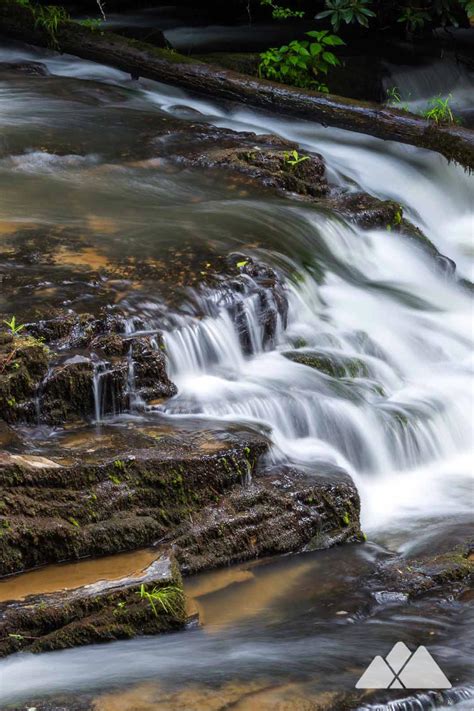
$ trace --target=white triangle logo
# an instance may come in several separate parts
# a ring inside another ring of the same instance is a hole
[[[386,657],[376,656],[369,665],[356,684],[356,688],[363,689],[442,689],[451,688],[451,684],[444,673],[424,645],[420,646],[413,654],[403,642],[398,642]]]
[[[415,652],[399,675],[399,678],[404,687],[408,689],[442,689],[451,688],[451,684],[444,673],[428,651],[424,646],[420,646]]]

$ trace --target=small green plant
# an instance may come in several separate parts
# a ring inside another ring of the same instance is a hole
[[[428,108],[421,114],[424,118],[431,120],[438,124],[452,124],[458,122],[453,113],[449,103],[451,99],[451,94],[444,99],[440,96],[432,98],[428,103]]]
[[[115,460],[114,462],[114,466],[117,470],[122,471],[126,470],[125,469],[125,462],[124,464],[123,460]]]
[[[119,613],[123,611],[125,612],[126,610],[126,602],[124,601],[119,601],[116,606],[115,610],[113,612],[114,615],[118,615]]]
[[[329,88],[320,79],[321,74],[326,75],[331,67],[339,66],[340,61],[330,48],[346,44],[339,36],[330,34],[326,29],[322,31],[310,31],[305,34],[314,41],[305,40],[301,41],[295,40],[279,48],[271,48],[260,55],[259,76],[273,80],[286,83],[303,88],[313,88],[320,91],[327,92]]]
[[[343,22],[347,24],[353,23],[357,23],[365,27],[369,25],[369,19],[376,16],[376,13],[367,6],[371,4],[371,0],[326,0],[325,5],[327,9],[317,14],[315,19],[322,19],[329,18],[334,31],[338,31]]]
[[[39,27],[49,35],[51,43],[56,49],[59,45],[57,38],[57,33],[60,25],[70,19],[69,13],[63,7],[51,5],[43,6],[39,5],[34,8],[33,12],[35,19],[35,27]]]
[[[79,20],[77,23],[93,32],[97,32],[100,31],[102,26],[103,20],[99,18],[86,18],[88,19]]]
[[[399,110],[409,112],[410,110],[407,104],[403,103],[401,97],[399,90],[396,86],[390,88],[386,90],[387,98],[386,103],[390,105],[394,106]]]
[[[23,324],[17,324],[16,321],[16,317],[14,316],[9,320],[11,321],[4,320],[3,322],[9,329],[11,334],[15,336],[18,335],[19,332],[24,329],[25,325]]]
[[[309,160],[309,156],[300,156],[297,150],[292,150],[294,151],[284,153],[285,162],[292,167],[294,167],[307,160]]]
[[[401,205],[399,205],[397,211],[396,211],[391,223],[390,222],[387,226],[387,230],[391,233],[392,229],[397,227],[402,223],[403,217],[403,209]]]
[[[79,529],[80,525],[79,523],[74,517],[70,516],[72,517],[68,517],[69,522],[76,527],[78,527]]]
[[[20,634],[9,633],[8,636],[10,638],[20,641],[24,640],[24,636]]]
[[[29,0],[16,0],[16,4],[21,7],[30,7],[30,3]]]
[[[244,261],[240,261],[236,263],[237,268],[241,268],[245,267],[248,263],[248,260],[242,260]]]
[[[281,6],[273,2],[273,0],[260,0],[260,4],[263,6],[268,6],[272,8],[272,15],[273,19],[278,19],[280,20],[292,18],[304,18],[304,11],[294,10],[290,8]]]
[[[138,593],[141,598],[147,600],[155,616],[158,616],[158,612],[157,607],[161,607],[164,612],[168,614],[178,614],[182,605],[183,597],[183,593],[180,588],[175,586],[155,587],[149,592],[144,584],[142,584]]]
[[[400,103],[401,101],[401,96],[399,91],[397,87],[396,86],[389,88],[386,92],[387,96],[387,100],[392,103]]]

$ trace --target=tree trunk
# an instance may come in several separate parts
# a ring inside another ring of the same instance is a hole
[[[131,74],[173,85],[215,99],[237,102],[284,116],[310,120],[318,123],[430,149],[443,155],[449,160],[455,160],[469,170],[474,170],[474,131],[455,125],[439,125],[410,113],[389,108],[379,104],[352,100],[334,95],[299,89],[249,76],[196,61],[167,49],[162,49],[108,32],[93,31],[73,22],[65,22],[60,25],[56,34],[57,47],[62,51],[90,60],[113,66]],[[38,45],[51,47],[52,38],[35,24],[31,11],[15,4],[14,0],[0,0],[0,31],[6,35]]]

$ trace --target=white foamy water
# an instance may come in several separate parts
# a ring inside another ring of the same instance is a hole
[[[223,315],[183,326],[165,337],[179,394],[165,408],[170,413],[197,412],[214,417],[261,422],[270,427],[275,445],[274,456],[313,465],[316,476],[320,462],[331,462],[346,468],[355,479],[362,494],[364,526],[381,527],[400,516],[470,510],[468,453],[472,442],[472,384],[471,349],[472,307],[470,297],[454,283],[443,279],[428,256],[384,230],[366,233],[335,222],[327,233],[326,248],[346,264],[351,280],[329,272],[323,284],[317,284],[309,275],[288,289],[290,305],[288,331],[280,332],[277,349],[267,352],[258,347],[252,357],[243,357],[233,321]],[[305,339],[305,350],[321,349],[335,359],[342,354],[364,365],[363,376],[337,378],[289,360],[283,355],[297,336]],[[259,322],[248,320],[256,343],[259,339]],[[302,212],[310,229],[320,218]],[[447,487],[445,478],[451,470],[453,479]]]
[[[190,354],[184,367],[175,371],[180,393],[169,409],[197,411],[214,416],[263,422],[272,428],[276,451],[294,461],[315,462],[326,460],[345,466],[359,485],[363,507],[363,524],[368,528],[381,527],[399,518],[468,512],[472,506],[473,381],[472,376],[473,313],[471,296],[441,274],[421,250],[384,231],[366,232],[300,211],[307,223],[305,248],[312,242],[315,256],[323,242],[328,254],[347,269],[345,277],[328,270],[321,286],[308,276],[290,289],[290,316],[287,334],[282,336],[277,350],[239,362],[235,352],[209,380],[202,367],[202,340],[196,339],[196,326],[169,338],[172,363],[177,363],[176,340],[187,338],[186,353],[199,352],[200,364],[193,376]],[[399,201],[406,215],[434,242],[440,251],[456,261],[459,275],[474,277],[474,180],[463,169],[434,153],[340,130],[323,128],[309,122],[285,121],[239,109],[226,114],[209,102],[187,100],[186,105],[201,111],[220,127],[275,133],[299,142],[302,148],[323,153],[332,179],[382,198]],[[361,378],[346,384],[346,392],[331,390],[335,380],[284,358],[280,352],[290,346],[288,334],[303,336],[308,345],[317,346],[322,333],[336,339],[342,352],[364,360],[372,379],[385,393],[379,399],[369,387],[357,402],[351,402],[351,392],[365,386]],[[362,330],[379,352],[379,357],[370,356],[349,337]],[[159,92],[147,92],[150,97],[166,109],[170,99]],[[297,242],[301,229],[287,236]]]

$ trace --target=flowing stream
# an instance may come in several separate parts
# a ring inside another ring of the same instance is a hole
[[[151,331],[166,313],[169,325],[165,337],[171,379],[178,385],[178,395],[145,416],[175,422],[192,418],[247,423],[271,433],[273,462],[288,461],[314,473],[328,463],[344,468],[355,481],[362,499],[362,525],[370,540],[365,544],[239,567],[226,578],[203,576],[187,585],[203,611],[204,627],[179,634],[34,656],[23,654],[0,662],[0,703],[20,701],[55,693],[102,694],[101,708],[122,708],[121,692],[114,698],[113,688],[127,684],[131,708],[159,708],[156,694],[189,688],[188,709],[209,694],[221,694],[230,704],[240,684],[273,707],[289,693],[293,698],[354,689],[354,667],[361,668],[376,654],[385,654],[397,640],[428,645],[453,681],[453,690],[436,699],[426,692],[378,709],[440,708],[443,703],[472,709],[474,689],[469,683],[469,668],[473,653],[468,608],[441,600],[431,606],[386,604],[364,616],[372,595],[356,583],[388,551],[427,551],[435,542],[454,540],[472,524],[473,364],[472,352],[473,316],[470,292],[444,273],[419,246],[385,230],[364,231],[306,204],[256,193],[251,187],[230,185],[218,176],[203,175],[135,156],[137,128],[170,115],[239,130],[278,134],[324,156],[331,182],[400,202],[409,219],[421,228],[442,253],[456,262],[459,275],[474,280],[474,185],[472,177],[434,153],[306,122],[291,121],[189,97],[183,92],[148,81],[132,82],[127,75],[103,66],[11,45],[0,49],[0,62],[31,58],[47,63],[51,77],[0,79],[0,242],[19,229],[52,228],[88,237],[88,249],[63,248],[56,266],[17,265],[31,276],[31,290],[21,292],[12,305],[7,293],[0,294],[2,311],[28,311],[35,299],[79,305],[100,303],[95,284],[72,284],[67,269],[107,258],[107,254],[162,256],[166,248],[191,237],[197,249],[209,244],[225,253],[236,250],[275,265],[285,274],[289,300],[288,324],[279,324],[272,349],[265,348],[261,324],[251,300],[245,305],[251,338],[251,355],[243,352],[235,327],[225,310],[211,309],[201,292],[191,295],[199,309],[174,312],[159,293],[120,288],[116,302],[130,314],[130,331],[138,315]],[[347,367],[347,378],[336,379],[283,357],[297,343],[324,353]],[[96,420],[102,419],[100,398],[101,364],[97,364]],[[133,391],[133,363],[128,377]]]

